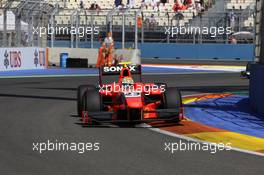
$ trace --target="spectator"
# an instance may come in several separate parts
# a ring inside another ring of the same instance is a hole
[[[176,0],[176,1],[173,7],[173,11],[176,13],[177,13],[181,10],[186,10],[187,8],[185,5],[181,4],[180,0]]]
[[[202,0],[198,1],[195,1],[195,7],[198,12],[198,13],[204,11],[204,8],[202,4]]]
[[[199,4],[200,3],[203,8],[204,6],[204,0],[199,0]]]
[[[160,0],[159,4],[160,2],[160,8],[162,3],[162,7],[164,10],[162,11],[168,11],[167,7],[166,6],[166,2],[167,4],[168,0]]]
[[[83,9],[84,7],[84,5],[83,0],[81,0],[80,3],[80,8]]]
[[[211,7],[212,7],[213,2],[211,1],[213,0],[202,0],[203,2],[203,6],[206,10]]]
[[[196,2],[198,3],[195,3],[196,10],[199,12],[203,11],[202,10],[200,2]]]
[[[160,4],[161,2],[163,5],[164,7],[167,2],[167,0],[160,0]]]
[[[99,5],[94,3],[93,2],[89,8],[89,10],[96,10],[97,12],[98,14],[101,9]]]
[[[149,5],[150,6],[154,7],[154,0],[142,0],[142,5],[144,8],[145,6],[147,10]]]
[[[115,0],[114,3],[115,3],[115,7],[119,7],[122,3],[122,0]]]
[[[112,37],[112,33],[110,31],[107,35],[107,36],[104,41],[105,44],[107,48],[110,48],[113,44],[114,46],[114,41]]]
[[[150,21],[150,23],[156,23],[156,20],[154,14],[151,14]]]
[[[143,17],[139,16],[138,15],[137,20],[138,29],[142,29],[143,23],[142,22],[142,18]]]
[[[149,19],[149,27],[152,29],[154,29],[156,22],[156,20],[154,14],[151,14],[150,18]]]
[[[141,8],[144,8],[145,6],[145,0],[142,0],[141,3]]]
[[[231,36],[230,39],[230,44],[237,44],[237,41],[235,37],[233,36]]]
[[[233,32],[235,29],[235,24],[236,16],[233,10],[229,13],[229,16],[230,26],[232,29]]]
[[[102,9],[101,8],[98,4],[95,4],[95,8],[98,12]]]
[[[174,5],[173,8],[173,10],[176,14],[180,9],[181,11],[181,6],[178,0],[177,0]]]
[[[98,51],[98,55],[96,67],[98,68],[106,64],[106,53],[107,51],[105,43],[102,43],[102,45],[99,49]]]
[[[113,65],[117,66],[119,63],[119,59],[117,55],[115,54],[113,58],[113,60],[112,65]]]
[[[153,0],[153,6],[154,4],[153,9],[158,12],[160,11],[160,0]]]
[[[210,8],[213,4],[213,0],[207,0],[208,5]]]
[[[184,3],[183,4],[188,7],[188,8],[193,6],[193,0],[184,0]]]
[[[127,0],[127,6],[130,8],[134,8],[135,6],[135,0]]]
[[[96,7],[94,3],[93,2],[89,8],[89,10],[96,10]]]
[[[104,39],[105,55],[104,54],[105,65],[106,65],[110,66],[113,62],[113,55],[114,45],[114,41],[112,37],[112,33],[110,32],[106,35],[108,36]]]

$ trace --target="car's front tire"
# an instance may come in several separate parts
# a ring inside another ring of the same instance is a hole
[[[91,85],[80,85],[77,90],[77,112],[79,117],[83,116],[82,115],[82,112],[84,109],[85,108],[84,103],[84,97],[83,99],[85,92],[89,89],[94,87]]]
[[[92,112],[100,112],[102,108],[102,101],[101,96],[98,90],[95,86],[91,86],[93,87],[90,87],[85,91],[84,98],[85,111]]]
[[[169,117],[173,118],[172,119],[168,121],[172,122],[176,122],[176,123],[180,122],[180,118],[179,116],[181,111],[182,105],[182,100],[180,91],[177,88],[173,87],[168,87],[165,92],[164,97],[165,98],[164,100],[165,104],[164,105],[166,109],[178,110],[178,113],[173,113],[169,114]]]

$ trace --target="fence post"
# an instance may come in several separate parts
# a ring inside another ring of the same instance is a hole
[[[3,14],[3,46],[5,46],[6,48],[7,44],[7,11],[8,10],[4,9]]]
[[[91,38],[91,48],[94,48],[94,11],[92,11],[91,16],[91,25],[92,29]]]
[[[144,15],[142,11],[141,13],[142,18],[142,22],[141,35],[141,43],[144,43]]]
[[[135,49],[138,49],[138,12],[135,12]]]
[[[76,21],[75,25],[77,32],[79,28],[79,26],[80,19],[78,18],[80,18],[79,13],[79,12],[77,9],[76,18],[76,19],[75,23]],[[79,46],[79,34],[80,33],[76,32],[76,40],[75,47],[78,48]]]
[[[125,14],[123,11],[122,16],[122,49],[125,49]]]

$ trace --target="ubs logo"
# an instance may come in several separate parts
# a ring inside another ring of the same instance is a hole
[[[6,68],[7,69],[9,65],[9,61],[8,57],[9,55],[6,49],[4,56],[5,57],[4,61],[4,65]]]
[[[4,65],[6,69],[10,67],[13,68],[20,68],[21,66],[22,61],[20,60],[22,60],[21,53],[20,51],[12,51],[8,52],[6,49],[4,56],[5,57],[4,61]]]
[[[38,65],[43,66],[47,65],[46,64],[45,52],[43,51],[39,51],[39,52],[36,50],[35,49],[34,56],[34,63],[37,68],[38,66]]]

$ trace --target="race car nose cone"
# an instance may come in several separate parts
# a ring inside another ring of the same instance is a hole
[[[143,106],[143,104],[141,98],[135,97],[131,97],[133,98],[126,98],[128,108],[142,108]]]

